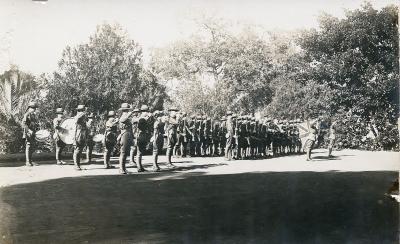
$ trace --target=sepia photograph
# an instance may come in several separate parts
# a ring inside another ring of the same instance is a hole
[[[149,243],[284,243],[361,243],[394,244],[400,242],[400,210],[399,179],[400,174],[399,1],[393,0],[138,0],[0,0],[0,244],[70,244],[89,243],[112,244]]]

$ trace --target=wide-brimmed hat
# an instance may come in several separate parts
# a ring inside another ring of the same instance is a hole
[[[138,108],[136,108],[132,111],[135,113],[141,112],[140,111],[140,109]]]
[[[63,108],[56,108],[56,114],[63,114],[64,111]]]
[[[131,109],[130,105],[127,103],[122,103],[120,108],[118,109],[121,111],[126,111]]]
[[[234,114],[230,111],[227,111],[226,114],[228,116]]]
[[[87,117],[90,118],[94,118],[94,114],[93,113],[89,113]]]
[[[221,120],[223,121],[226,121],[226,117],[224,116],[223,115]]]
[[[38,106],[36,102],[32,101],[30,103],[29,101],[28,108],[37,108]]]
[[[146,105],[142,105],[140,109],[141,112],[148,112],[149,110],[148,106]]]
[[[77,106],[76,110],[80,111],[85,110],[85,105],[81,104]]]
[[[109,111],[107,117],[114,117],[115,115],[115,111]]]
[[[180,110],[175,107],[172,107],[167,110],[169,111],[178,111]]]

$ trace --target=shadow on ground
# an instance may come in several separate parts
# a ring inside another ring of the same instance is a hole
[[[385,192],[393,179],[397,176],[397,172],[347,172],[343,173],[331,172],[318,173],[312,172],[286,172],[282,173],[250,173],[230,175],[218,175],[186,174],[184,178],[169,178],[165,180],[153,180],[154,177],[172,175],[168,173],[120,176],[119,175],[66,178],[0,188],[0,233],[3,238],[3,243],[133,243],[138,242],[175,243],[398,243],[398,204],[384,197]]]

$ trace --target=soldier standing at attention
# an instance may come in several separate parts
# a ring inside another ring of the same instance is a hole
[[[132,129],[132,125],[130,116],[132,115],[132,112],[129,112],[131,109],[128,103],[122,103],[120,109],[118,110],[122,111],[122,113],[119,120],[119,126],[121,131],[119,136],[118,137],[117,141],[120,147],[119,166],[119,170],[120,174],[127,174],[126,167],[126,159],[128,155],[133,142]]]
[[[75,131],[73,144],[74,148],[73,158],[76,171],[77,170],[81,170],[80,163],[81,154],[86,143],[87,135],[87,126],[86,128],[87,116],[85,110],[86,109],[84,105],[78,105],[77,110],[77,114],[75,117]]]
[[[186,127],[187,132],[187,136],[189,152],[189,157],[193,157],[195,154],[195,146],[194,142],[195,130],[195,117],[196,116],[192,115],[190,120],[188,120],[187,125],[187,129]]]
[[[183,113],[182,116],[180,123],[181,123],[181,149],[181,155],[182,157],[186,157],[187,155],[188,137],[189,132],[187,126],[188,122],[187,115],[186,113]]]
[[[88,132],[87,135],[87,146],[86,155],[87,163],[91,163],[93,147],[94,147],[94,143],[93,138],[95,134],[94,117],[93,113],[90,113],[87,118],[88,118],[88,120],[86,124]]]
[[[63,108],[57,108],[56,111],[56,119],[55,117],[53,121],[53,125],[54,131],[53,138],[55,142],[56,150],[56,157],[57,165],[61,165],[65,164],[65,162],[61,160],[61,154],[63,149],[66,145],[60,138],[60,133],[61,127],[60,127],[63,120]]]
[[[198,115],[196,118],[195,123],[195,130],[194,128],[195,133],[194,137],[195,151],[196,157],[201,156],[201,133],[202,117]]]
[[[167,162],[169,167],[176,167],[172,164],[171,159],[173,151],[173,150],[177,141],[177,127],[178,123],[176,119],[176,112],[179,111],[175,108],[170,108],[169,111],[169,116],[168,121],[165,126],[167,129],[166,128],[167,134],[167,153],[166,151],[167,158]]]
[[[158,165],[158,158],[159,154],[161,154],[163,147],[164,139],[164,135],[165,133],[164,128],[165,124],[162,118],[164,114],[160,111],[155,111],[153,114],[155,118],[155,121],[153,127],[153,136],[152,140],[153,144],[153,171],[159,171],[160,169]]]
[[[136,107],[133,111],[132,122],[132,133],[134,141],[131,147],[130,152],[130,163],[133,167],[137,167],[135,159],[135,157],[137,153],[137,144],[135,136],[137,133],[137,129],[139,117],[140,110],[137,108]]]
[[[27,111],[24,115],[22,122],[23,132],[23,139],[25,139],[25,150],[26,162],[26,166],[33,166],[32,157],[34,149],[35,143],[35,135],[38,129],[38,123],[35,111],[36,111],[37,107],[37,103],[35,102],[30,102],[28,105]]]
[[[104,152],[104,165],[106,169],[114,168],[114,167],[110,165],[110,161],[111,155],[117,142],[117,135],[118,119],[115,119],[115,112],[113,111],[109,111],[108,114],[108,119],[106,122],[106,128],[103,141],[103,145],[105,149]]]
[[[220,156],[224,156],[225,155],[226,137],[226,118],[224,115],[221,120],[220,128],[219,131],[218,135],[220,144],[219,147],[220,147],[220,151],[219,152]]]
[[[142,105],[140,111],[141,113],[138,121],[137,128],[137,132],[135,135],[135,139],[137,147],[137,172],[144,172],[145,170],[142,165],[142,157],[145,152],[148,141],[149,136],[148,135],[148,122],[149,116],[148,112],[149,110],[147,105]]]
[[[227,130],[226,139],[225,157],[227,160],[231,160],[232,158],[232,154],[234,135],[234,123],[232,113],[231,111],[227,111],[226,132]]]

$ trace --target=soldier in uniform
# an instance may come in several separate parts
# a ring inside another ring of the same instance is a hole
[[[196,118],[195,124],[194,127],[195,127],[194,129],[195,133],[194,137],[195,151],[195,155],[198,156],[196,157],[201,156],[201,141],[202,135],[201,137],[202,129],[201,130],[202,122],[202,117],[198,115]]]
[[[218,135],[220,144],[219,145],[220,150],[219,152],[220,156],[224,156],[225,155],[226,139],[226,132],[227,134],[226,127],[226,116],[223,116],[221,120],[221,122],[219,131]]]
[[[37,103],[35,102],[30,102],[28,105],[27,111],[24,115],[22,122],[23,132],[23,139],[25,139],[25,148],[26,162],[26,166],[32,166],[34,165],[32,161],[32,155],[34,150],[35,142],[35,135],[38,129],[38,123],[35,111],[36,111],[37,107]]]
[[[307,155],[306,161],[311,161],[311,152],[315,143],[316,139],[317,141],[318,129],[317,130],[319,121],[318,120],[313,123],[311,123],[310,128],[309,136],[307,138],[304,146],[306,151],[306,155]]]
[[[234,138],[235,128],[234,123],[235,123],[233,114],[231,111],[227,111],[227,115],[226,128],[227,132],[226,137],[225,158],[228,160],[231,160],[232,158],[232,153],[234,142],[233,143]]]
[[[76,171],[77,170],[81,170],[80,163],[81,154],[86,143],[87,135],[87,126],[86,124],[87,120],[87,116],[85,111],[86,109],[84,105],[78,105],[77,109],[77,113],[75,117],[75,128],[74,139],[73,143],[74,149],[73,158]]]
[[[128,103],[122,103],[120,109],[118,110],[122,111],[122,113],[119,120],[120,134],[117,139],[117,141],[120,147],[119,166],[119,172],[122,174],[127,174],[126,167],[126,159],[128,155],[133,142],[131,117],[132,113],[131,109]]]
[[[212,127],[211,122],[211,118],[206,116],[205,121],[203,117],[204,127],[204,129],[203,134],[204,132],[203,146],[204,156],[210,156],[211,154],[211,133]]]
[[[56,150],[56,157],[57,165],[61,165],[65,164],[65,162],[61,160],[61,154],[63,149],[66,145],[60,138],[61,122],[62,124],[63,118],[63,112],[64,112],[63,108],[57,108],[56,111],[56,118],[54,118],[53,123],[53,127],[54,131],[53,138],[55,142]]]
[[[153,125],[153,134],[152,138],[153,148],[153,170],[155,171],[159,171],[160,169],[158,165],[158,157],[161,153],[163,148],[165,131],[164,130],[165,124],[163,120],[163,113],[160,111],[155,111],[153,114],[155,118],[155,121]]]
[[[150,118],[149,114],[149,110],[147,105],[142,105],[140,111],[141,113],[138,122],[137,128],[137,132],[135,135],[135,139],[137,147],[137,171],[140,172],[146,171],[145,170],[142,165],[142,157],[146,150],[147,144],[148,144],[150,140],[149,133],[149,126],[150,122],[149,118]]]
[[[169,111],[169,117],[167,122],[165,126],[166,127],[167,137],[167,151],[166,153],[168,166],[170,167],[174,167],[174,166],[171,161],[173,150],[177,141],[177,127],[178,123],[176,119],[176,112],[179,111],[175,108],[170,108]]]
[[[332,122],[332,123],[330,127],[329,136],[328,154],[328,157],[332,157],[332,151],[335,143],[336,137],[336,129],[337,121],[336,121]]]
[[[212,140],[211,144],[212,144],[211,152],[211,156],[215,157],[213,156],[219,155],[219,150],[218,150],[220,143],[219,130],[220,132],[220,122],[215,120],[212,126]]]
[[[103,141],[103,145],[105,149],[104,152],[104,165],[106,169],[114,168],[114,167],[110,165],[110,161],[111,155],[117,142],[117,135],[118,119],[115,118],[115,112],[113,111],[109,111],[108,114],[108,119],[106,122],[106,128]]]
[[[134,141],[131,147],[130,154],[130,163],[133,167],[137,167],[135,159],[135,157],[137,153],[137,144],[135,136],[137,133],[137,129],[139,118],[140,109],[136,108],[133,110],[132,121],[132,133]]]
[[[93,113],[91,113],[87,115],[88,120],[86,124],[87,128],[87,141],[86,145],[87,145],[86,155],[87,163],[91,163],[93,149],[95,142],[94,144],[93,138],[96,132],[95,129],[94,121],[94,117]]]
[[[187,132],[187,136],[189,152],[189,156],[191,157],[195,156],[195,145],[194,141],[195,137],[195,115],[192,115],[190,119],[187,123],[187,129],[186,127]]]

